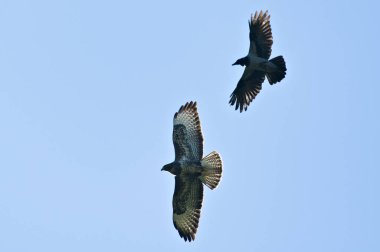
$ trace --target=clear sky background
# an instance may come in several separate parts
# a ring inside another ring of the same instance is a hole
[[[380,251],[379,155],[380,127],[379,34],[379,5],[377,1],[175,1],[36,1],[0,0],[0,251],[258,251],[263,252]],[[224,174],[219,187],[213,191],[206,188],[200,224],[195,242],[185,244],[172,225],[172,196],[174,189],[174,176],[159,169],[175,159],[171,137],[173,116],[180,106],[190,100],[197,100],[205,143],[204,154],[216,150],[221,153],[224,163]],[[243,67],[230,65],[238,58],[245,56],[248,50],[248,21],[250,14],[262,9],[270,11],[274,42],[271,56],[284,55],[288,68],[286,79],[272,87],[266,81],[261,92],[245,113],[236,112],[227,102],[243,71]]]

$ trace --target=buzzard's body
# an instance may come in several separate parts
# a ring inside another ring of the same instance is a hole
[[[173,222],[175,227],[178,231],[180,236],[189,241],[194,240],[198,226],[203,199],[203,184],[207,185],[209,188],[214,189],[218,184],[220,180],[222,172],[222,161],[219,154],[215,151],[203,158],[203,137],[201,131],[200,123],[196,107],[196,103],[190,102],[181,107],[174,117],[173,142],[175,149],[175,161],[164,166],[162,170],[168,171],[175,176],[175,188],[173,198]]]
[[[235,89],[231,95],[230,104],[233,105],[236,103],[235,109],[240,109],[240,112],[247,109],[250,103],[260,91],[266,76],[271,85],[281,81],[286,76],[286,65],[282,56],[280,56],[270,59],[269,58],[271,54],[271,47],[273,43],[270,21],[270,17],[267,11],[264,14],[261,10],[260,14],[256,12],[249,22],[250,34],[249,33],[250,43],[249,54],[245,57],[237,60],[233,65],[238,65],[245,66],[244,72]]]

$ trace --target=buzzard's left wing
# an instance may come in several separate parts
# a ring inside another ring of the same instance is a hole
[[[178,231],[180,236],[186,240],[191,241],[195,239],[195,235],[197,230],[199,221],[203,198],[203,185],[199,178],[192,176],[183,176],[177,175],[175,178],[175,189],[173,197],[173,223],[175,227]]]
[[[203,154],[203,138],[201,130],[200,122],[196,106],[196,102],[190,102],[181,107],[177,113],[175,113],[173,122],[174,126],[173,131],[173,140],[175,151],[175,161],[182,160],[201,161]]]

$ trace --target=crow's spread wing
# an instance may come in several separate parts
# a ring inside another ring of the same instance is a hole
[[[258,15],[257,10],[254,16],[251,16],[251,20],[249,21],[250,35],[249,33],[250,43],[249,54],[252,54],[262,58],[269,59],[271,52],[271,47],[273,43],[271,28],[270,21],[270,17],[267,10],[264,14],[262,10]]]
[[[230,105],[234,105],[236,102],[235,111],[239,108],[241,113],[244,109],[246,111],[248,107],[251,102],[256,96],[260,91],[265,78],[265,72],[257,71],[250,69],[246,67],[244,72],[235,89],[231,95],[230,102],[229,100]]]
[[[195,239],[195,235],[197,230],[199,221],[202,204],[203,196],[203,185],[199,178],[195,176],[177,175],[175,179],[175,188],[173,198],[173,223],[175,227],[178,231],[180,236],[186,240],[191,241]]]
[[[181,160],[200,161],[203,155],[203,139],[198,113],[197,114],[196,102],[190,102],[181,107],[177,113],[175,113],[173,122],[174,126],[173,129],[173,142],[175,150],[175,160],[177,161]]]

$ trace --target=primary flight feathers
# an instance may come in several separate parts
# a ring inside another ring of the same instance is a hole
[[[286,76],[286,65],[282,56],[278,56],[269,60],[271,53],[271,49],[273,42],[270,21],[270,16],[266,10],[266,12],[260,11],[260,13],[256,12],[249,21],[249,25],[250,33],[249,32],[250,45],[248,55],[237,60],[233,65],[238,65],[245,66],[244,72],[231,96],[229,103],[232,105],[236,104],[235,109],[240,109],[240,112],[247,110],[248,106],[260,91],[266,76],[271,85],[281,81]]]
[[[197,111],[196,102],[190,102],[181,107],[177,113],[175,113],[173,123],[173,141],[175,152],[175,159],[173,162],[163,166],[162,170],[167,171],[175,175],[175,186],[172,204],[173,206],[173,223],[179,234],[186,241],[191,241],[195,239],[195,235],[197,231],[203,199],[203,183],[211,189],[216,188],[222,176],[222,161],[220,155],[214,151],[203,158],[203,139],[200,122]]]

